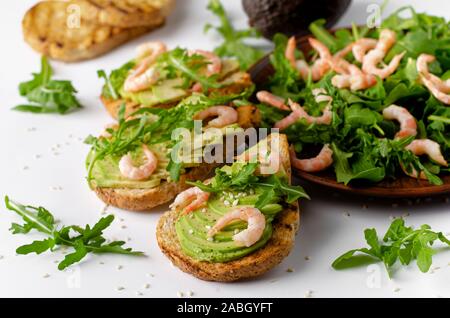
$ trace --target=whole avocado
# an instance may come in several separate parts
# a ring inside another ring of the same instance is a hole
[[[327,19],[326,27],[330,27],[334,25],[348,8],[352,0],[242,0],[243,7],[249,18],[249,24],[261,32],[266,38],[270,39],[278,32],[283,33],[289,36],[296,35],[303,35],[308,33],[308,27],[310,23],[318,19]]]

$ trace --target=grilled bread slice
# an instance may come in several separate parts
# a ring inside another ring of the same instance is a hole
[[[154,27],[162,24],[173,9],[175,5],[175,0],[92,0],[74,0],[73,3],[79,5],[84,19],[99,24],[123,28],[140,27]]]
[[[216,163],[207,164],[205,163],[197,167],[190,168],[186,174],[180,176],[180,180],[176,182],[163,181],[159,186],[149,189],[106,188],[101,188],[97,187],[93,189],[99,198],[107,204],[126,210],[142,212],[149,211],[153,208],[171,201],[175,198],[177,194],[190,187],[184,182],[188,181],[206,180],[214,170],[220,165]],[[238,124],[243,128],[258,126],[260,117],[258,109],[252,105],[237,107],[238,115]]]
[[[127,28],[121,28],[97,24],[83,19],[78,20],[76,13],[71,13],[71,2],[53,1],[46,1],[38,3],[34,6],[26,13],[22,22],[24,39],[29,45],[38,52],[51,58],[68,62],[72,62],[89,59],[99,56],[130,40],[150,31],[158,26]]]
[[[158,244],[163,253],[178,267],[185,272],[190,274],[202,280],[228,282],[251,278],[262,275],[280,263],[289,254],[293,247],[296,233],[299,226],[299,208],[297,203],[291,205],[279,214],[273,222],[273,233],[271,238],[264,246],[252,253],[239,259],[223,263],[217,263],[200,261],[188,256],[183,252],[178,238],[176,233],[175,224],[179,216],[178,212],[174,211],[166,212],[159,220],[156,233]],[[281,139],[280,146],[282,162],[283,167],[290,177],[291,171],[287,139],[285,135],[280,135]]]

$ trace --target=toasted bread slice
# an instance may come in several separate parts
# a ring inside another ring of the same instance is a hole
[[[279,214],[273,222],[273,232],[272,236],[265,246],[242,258],[228,262],[222,263],[216,263],[197,260],[187,255],[183,252],[176,233],[175,224],[179,215],[177,211],[170,211],[165,213],[159,220],[156,233],[158,244],[163,253],[178,267],[185,272],[207,281],[215,281],[228,282],[251,278],[262,275],[280,263],[289,254],[293,247],[296,233],[299,226],[299,208],[297,203],[291,205]],[[291,171],[287,139],[285,135],[279,135],[281,138],[280,146],[283,169],[290,175]]]
[[[128,41],[152,30],[158,26],[127,28],[123,28],[101,25],[81,19],[78,24],[76,16],[71,17],[70,8],[71,2],[51,1],[45,1],[37,4],[30,9],[25,15],[22,24],[25,41],[34,49],[40,53],[54,59],[61,60],[67,62],[72,62],[89,59],[99,56]]]
[[[202,181],[209,177],[214,170],[219,164],[214,163],[210,164],[203,164],[200,166],[192,168],[185,174],[181,176],[179,182],[163,182],[157,187],[150,189],[103,188],[93,188],[100,199],[107,204],[130,211],[148,211],[155,207],[171,201],[179,193],[190,187],[185,182],[189,180],[194,181],[198,180]],[[258,109],[252,105],[248,105],[237,108],[238,114],[238,124],[243,128],[258,126],[260,117]]]
[[[100,199],[109,205],[117,207],[125,210],[142,212],[151,210],[153,208],[171,201],[177,194],[192,186],[185,183],[187,181],[205,180],[213,171],[218,165],[216,164],[208,164],[193,168],[187,173],[181,176],[179,182],[170,182],[164,181],[158,186],[151,189],[128,189],[122,188],[118,189],[108,188],[95,188],[94,190]]]
[[[218,89],[212,89],[210,93],[216,93],[221,95],[225,95],[238,94],[245,90],[253,85],[249,74],[242,72],[238,72],[231,75],[235,80],[231,85]],[[120,109],[121,105],[125,103],[126,107],[126,116],[127,116],[139,109],[141,107],[139,104],[129,100],[122,99],[114,100],[108,99],[102,95],[100,98],[103,104],[108,112],[113,118],[117,119],[118,111]],[[178,101],[172,101],[174,102],[163,104],[159,104],[151,107],[160,108],[170,108],[178,104]]]
[[[121,0],[74,0],[73,3],[79,5],[84,19],[92,22],[98,24],[106,25],[123,28],[138,27],[154,27],[162,24],[173,9],[175,5],[175,0],[129,0],[125,1]]]

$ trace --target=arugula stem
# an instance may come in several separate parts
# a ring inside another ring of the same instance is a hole
[[[431,115],[427,118],[431,121],[435,121],[442,122],[448,124],[450,124],[450,118],[445,117],[441,116],[433,115]]]

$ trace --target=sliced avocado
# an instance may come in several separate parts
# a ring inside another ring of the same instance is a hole
[[[117,188],[140,189],[149,189],[160,185],[161,181],[169,179],[169,174],[166,169],[168,163],[167,156],[167,151],[163,144],[155,145],[148,146],[158,158],[158,166],[155,172],[151,175],[149,179],[141,181],[136,181],[125,178],[121,173],[119,169],[119,162],[121,158],[116,156],[108,156],[103,159],[96,162],[93,168],[92,175],[93,178],[92,183],[93,186],[101,188]],[[134,161],[137,166],[143,163],[142,159],[143,155],[142,148],[138,148],[133,152],[131,154]],[[88,155],[87,163],[89,166],[89,163],[92,158],[92,153]]]
[[[261,238],[257,243],[249,247],[239,246],[232,240],[235,233],[235,229],[244,230],[247,226],[246,222],[239,221],[232,223],[217,234],[213,240],[208,239],[207,234],[208,230],[214,225],[219,218],[235,207],[225,206],[223,202],[218,198],[213,196],[209,201],[206,209],[199,209],[188,215],[180,216],[175,225],[178,238],[183,251],[188,255],[198,260],[214,262],[226,262],[243,257],[248,254],[265,245],[272,235],[272,224],[268,222]]]
[[[184,80],[180,78],[176,78],[174,79],[170,79],[164,80],[153,86],[147,90],[135,93],[131,93],[127,92],[122,88],[120,93],[123,98],[129,99],[144,106],[149,107],[154,106],[160,104],[164,104],[177,101],[183,98],[189,94],[185,89],[179,88],[184,84]]]

